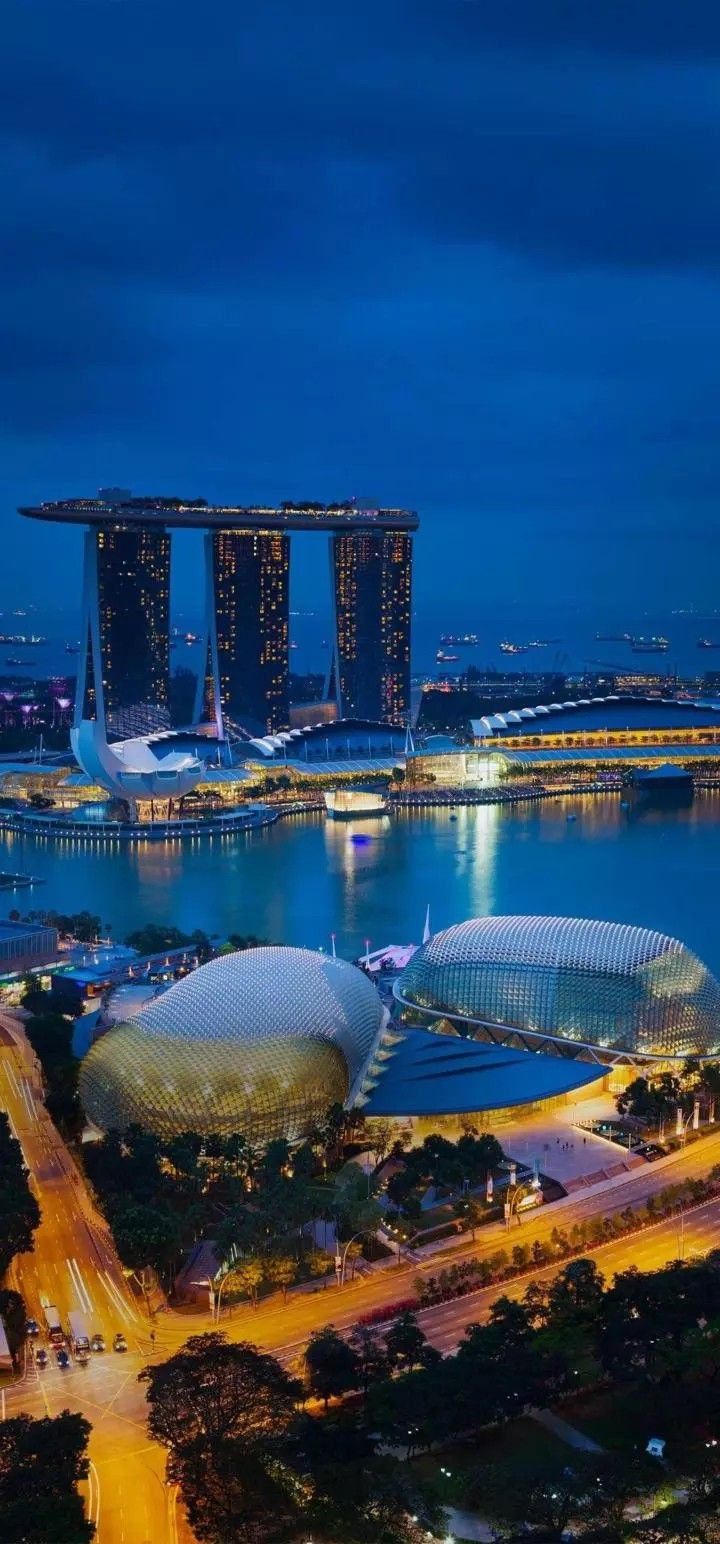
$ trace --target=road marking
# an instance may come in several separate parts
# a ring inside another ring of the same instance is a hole
[[[178,1494],[178,1485],[173,1485],[167,1490],[168,1513],[168,1521],[171,1544],[178,1544],[177,1500]]]
[[[128,1323],[137,1318],[120,1294],[106,1271],[101,1273],[96,1266],[98,1278],[106,1293],[113,1308],[120,1313]]]
[[[23,1077],[21,1084],[22,1098],[32,1123],[35,1124],[37,1117],[36,1111],[30,1088],[27,1079]]]
[[[95,1539],[97,1544],[100,1538],[99,1527],[100,1501],[100,1482],[97,1468],[93,1460],[89,1460],[88,1481],[88,1519],[95,1524]],[[93,1498],[94,1500],[94,1516],[93,1513]]]
[[[81,1300],[81,1306],[91,1315],[94,1311],[93,1304],[89,1294],[77,1260],[73,1257],[68,1263],[74,1276]]]

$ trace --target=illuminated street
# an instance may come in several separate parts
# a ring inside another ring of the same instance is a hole
[[[143,1308],[129,1290],[107,1229],[42,1104],[32,1054],[13,1019],[0,1020],[0,1098],[22,1147],[43,1212],[34,1252],[16,1259],[13,1276],[31,1314],[42,1322],[42,1299],[55,1303],[65,1324],[69,1309],[81,1309],[91,1334],[100,1330],[109,1348],[84,1367],[74,1364],[64,1373],[53,1362],[41,1374],[30,1362],[25,1378],[5,1392],[5,1413],[55,1414],[65,1407],[79,1411],[91,1422],[89,1512],[99,1519],[99,1544],[189,1544],[191,1536],[163,1480],[165,1461],[163,1450],[147,1440],[144,1422],[145,1396],[136,1374],[150,1357],[175,1350],[190,1335],[211,1327],[209,1313],[167,1313],[156,1320],[156,1343],[153,1349]],[[410,1295],[415,1276],[435,1272],[441,1262],[436,1256],[420,1265],[414,1261],[354,1281],[340,1291],[333,1285],[291,1297],[285,1308],[276,1300],[254,1312],[242,1306],[223,1316],[223,1329],[233,1339],[249,1339],[292,1362],[311,1330],[329,1322],[349,1330],[360,1314]],[[645,1166],[589,1195],[571,1196],[535,1215],[512,1233],[512,1240],[548,1237],[553,1228],[640,1201],[674,1180],[706,1172],[720,1157],[720,1133],[657,1165]],[[720,1201],[714,1201],[644,1233],[593,1251],[606,1275],[635,1264],[644,1269],[658,1267],[684,1252],[706,1251],[717,1241]],[[421,1311],[421,1323],[432,1342],[445,1352],[455,1345],[467,1323],[480,1316],[500,1292],[523,1292],[528,1278]],[[507,1239],[500,1225],[488,1228],[474,1246],[470,1240],[449,1258],[495,1250]],[[113,1354],[112,1337],[121,1328],[128,1338],[128,1353]]]
[[[35,1416],[54,1415],[65,1408],[81,1411],[93,1425],[89,1449],[92,1466],[88,1496],[90,1516],[100,1519],[99,1538],[106,1544],[131,1544],[178,1539],[174,1515],[174,1500],[163,1485],[165,1454],[147,1440],[136,1376],[150,1349],[147,1326],[126,1284],[106,1224],[95,1209],[72,1160],[42,1104],[31,1052],[14,1019],[0,1018],[0,1102],[23,1149],[42,1214],[33,1253],[16,1258],[11,1277],[24,1298],[28,1313],[43,1325],[42,1300],[56,1304],[64,1325],[71,1309],[81,1310],[90,1334],[102,1332],[108,1349],[83,1368],[74,1363],[65,1373],[56,1366],[52,1350],[48,1367],[42,1374],[30,1362],[25,1380],[4,1394],[7,1415],[23,1410]],[[119,1329],[126,1333],[129,1349],[125,1356],[112,1353],[112,1338]],[[124,1391],[132,1386],[131,1408],[124,1409]]]

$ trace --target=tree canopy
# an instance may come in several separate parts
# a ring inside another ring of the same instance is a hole
[[[0,1277],[4,1276],[15,1255],[33,1250],[33,1233],[40,1221],[40,1211],[38,1203],[29,1185],[20,1145],[11,1134],[7,1115],[0,1113]]]
[[[9,1544],[91,1544],[95,1527],[85,1518],[83,1500],[77,1489],[78,1482],[86,1477],[88,1470],[86,1451],[91,1425],[82,1417],[66,1410],[57,1417],[34,1420],[25,1414],[0,1423],[0,1537]]]

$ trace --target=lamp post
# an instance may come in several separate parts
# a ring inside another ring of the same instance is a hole
[[[338,1287],[341,1288],[345,1282],[345,1273],[348,1251],[351,1244],[361,1237],[367,1230],[362,1229],[355,1233],[346,1243],[343,1250],[340,1270],[338,1274]]]
[[[513,1187],[509,1187],[504,1205],[504,1212],[506,1231],[510,1230],[513,1214],[520,1225],[520,1219],[518,1213],[519,1202],[525,1195],[529,1193],[527,1185],[517,1184]]]

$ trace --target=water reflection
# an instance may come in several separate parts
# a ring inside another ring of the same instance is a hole
[[[369,936],[374,946],[419,939],[428,902],[434,929],[476,914],[525,912],[603,917],[646,925],[679,937],[720,972],[720,940],[717,936],[713,874],[720,865],[720,795],[699,793],[690,809],[622,808],[618,796],[601,794],[536,804],[411,811],[363,821],[328,821],[321,815],[283,821],[255,832],[194,841],[107,846],[27,837],[13,832],[0,837],[0,866],[44,878],[42,886],[7,897],[6,908],[51,908],[67,912],[87,907],[111,923],[118,939],[148,920],[172,922],[189,932],[199,926],[211,933],[252,932],[275,941],[328,947],[335,931],[339,953],[357,956]]]

